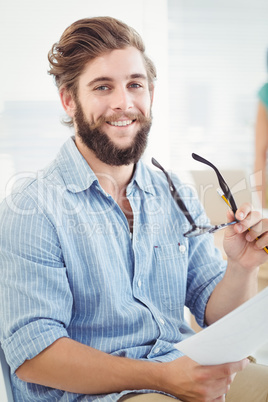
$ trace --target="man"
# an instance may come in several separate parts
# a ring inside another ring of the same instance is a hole
[[[236,395],[235,373],[242,378],[243,388],[237,399],[245,401],[252,384],[241,375],[249,371],[248,360],[216,366],[200,366],[177,350],[173,345],[193,333],[183,318],[184,304],[190,308],[200,325],[209,325],[257,293],[257,267],[268,259],[262,248],[267,244],[268,223],[247,205],[240,206],[235,216],[240,222],[226,229],[224,245],[228,258],[228,267],[214,248],[210,234],[187,240],[183,235],[187,228],[187,221],[169,194],[167,181],[161,172],[156,173],[140,161],[151,125],[151,111],[156,73],[153,64],[145,54],[142,40],[134,30],[113,18],[103,17],[80,20],[69,26],[49,54],[50,72],[55,78],[62,104],[74,127],[75,136],[67,141],[54,162],[35,180],[28,181],[2,204],[1,253],[1,343],[10,366],[15,401],[114,401],[130,399],[163,401],[175,398],[185,401],[222,401],[226,393]],[[174,178],[195,220],[207,221],[200,203]],[[261,384],[254,395],[254,401],[267,399],[267,387],[260,372],[258,379]],[[259,367],[252,364],[249,377]]]

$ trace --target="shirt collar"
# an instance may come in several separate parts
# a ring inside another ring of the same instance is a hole
[[[58,156],[60,169],[65,183],[68,190],[75,193],[88,189],[95,182],[99,182],[95,174],[90,167],[82,155],[77,148],[74,141],[74,137],[70,137],[65,143],[62,147]]]
[[[98,183],[98,180],[95,174],[77,148],[74,141],[74,137],[70,137],[62,147],[58,156],[60,163],[59,164],[64,181],[68,190],[74,193],[86,190],[94,183]],[[136,165],[133,177],[127,188],[127,193],[130,193],[136,185],[143,191],[155,195],[156,193],[152,180],[151,173],[147,166],[140,160]]]
[[[156,193],[154,185],[152,180],[151,173],[150,169],[141,161],[138,161],[135,167],[135,171],[132,179],[128,187],[127,193],[128,191],[128,194],[135,185],[136,185],[143,191],[153,195],[156,195]]]

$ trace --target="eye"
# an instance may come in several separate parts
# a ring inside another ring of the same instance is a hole
[[[98,91],[104,91],[109,90],[109,87],[105,85],[103,85],[96,87],[95,90]]]
[[[132,83],[128,86],[131,88],[142,88],[142,85],[138,83]]]

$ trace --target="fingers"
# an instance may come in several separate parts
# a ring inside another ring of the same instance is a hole
[[[224,401],[225,396],[228,392],[237,372],[243,370],[250,361],[247,359],[232,363],[228,363],[220,365],[206,366],[200,365],[195,362],[186,356],[183,356],[171,362],[165,363],[160,367],[165,367],[164,371],[163,382],[166,385],[168,392],[176,396],[180,399],[191,401]]]
[[[217,401],[225,401],[225,396],[229,391],[232,383],[237,373],[237,372],[241,371],[249,364],[249,360],[248,359],[244,359],[238,362],[230,363],[229,363],[221,365],[218,366],[219,371],[218,373],[219,377],[219,380],[218,385],[219,387],[218,391],[218,395],[222,395],[214,400]],[[216,368],[217,366],[213,366]]]
[[[216,378],[220,378],[229,377],[233,379],[237,372],[241,371],[249,364],[249,360],[246,358],[242,360],[237,362],[227,363],[219,365],[211,366],[205,366],[208,367],[213,368],[214,376]]]
[[[250,228],[252,228],[257,224],[258,224],[262,221],[262,217],[260,213],[261,212],[255,211],[254,212],[249,204],[243,204],[236,212],[235,217],[238,221],[238,222],[234,227],[237,233],[242,233],[246,231]]]
[[[225,394],[213,400],[215,401],[224,402],[226,400],[225,396],[226,398]]]
[[[268,231],[267,223],[261,222],[258,224],[253,226],[246,235],[246,239],[248,242],[252,242],[256,240],[255,245],[254,245],[256,249],[261,249],[267,246],[268,244],[268,234],[267,229]]]
[[[250,204],[244,204],[236,211],[235,217],[239,222],[233,226],[236,233],[243,233],[249,231],[246,235],[246,240],[253,243],[257,238],[256,244],[256,248],[261,249],[268,245],[268,219],[262,219],[261,213],[257,211],[253,211]],[[229,219],[233,218],[233,214],[228,216],[228,220]]]
[[[228,222],[234,221],[232,220],[236,219],[239,222],[244,220],[252,211],[251,205],[247,203],[244,203],[236,212],[234,217],[234,215],[233,211],[229,210],[228,209],[227,214]]]

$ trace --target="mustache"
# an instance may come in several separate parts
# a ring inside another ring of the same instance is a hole
[[[136,121],[142,124],[146,124],[151,123],[152,119],[151,116],[147,117],[140,113],[127,113],[121,114],[123,113],[114,114],[109,116],[100,116],[96,121],[91,123],[90,126],[91,129],[99,129],[104,123],[109,122],[114,122],[119,120],[123,118],[129,120]]]

